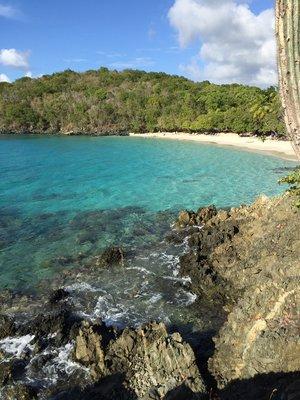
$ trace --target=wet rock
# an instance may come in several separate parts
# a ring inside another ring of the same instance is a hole
[[[18,384],[13,385],[7,388],[3,391],[1,399],[4,400],[32,400],[37,399],[37,394],[35,390],[31,387],[26,385]]]
[[[124,265],[124,261],[125,255],[123,249],[119,247],[109,247],[99,256],[94,257],[92,261],[92,265],[95,267],[100,268],[106,268],[114,266],[118,266],[123,267]]]
[[[13,360],[1,362],[0,365],[0,387],[5,385],[9,383],[10,382],[18,380],[23,376],[25,370],[26,364],[27,363],[23,360],[19,359],[13,359]]]
[[[56,290],[50,295],[49,300],[49,304],[52,305],[56,305],[56,304],[61,302],[69,297],[70,293],[65,289],[61,288]]]
[[[54,338],[56,345],[62,345],[68,342],[73,339],[76,333],[81,322],[82,318],[73,313],[69,307],[64,307],[56,309],[52,311],[41,314],[29,321],[19,329],[19,333],[23,335],[30,334],[35,336],[37,341],[42,341],[50,335],[55,334]]]
[[[13,336],[15,334],[16,330],[16,328],[13,319],[5,315],[0,315],[0,340],[5,338],[9,336]]]

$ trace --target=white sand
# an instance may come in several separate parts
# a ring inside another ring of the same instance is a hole
[[[254,151],[275,155],[279,157],[291,160],[297,160],[295,153],[290,142],[288,141],[284,141],[268,139],[264,141],[256,137],[242,137],[234,133],[220,133],[215,135],[179,133],[159,132],[161,133],[157,133],[135,134],[131,133],[130,136],[135,137],[146,138],[172,139],[177,140],[186,140],[225,146],[232,146]]]

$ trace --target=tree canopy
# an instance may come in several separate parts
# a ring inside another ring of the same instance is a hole
[[[285,130],[282,120],[282,110],[277,90],[274,86],[265,90],[259,88],[236,84],[224,85],[217,85],[206,81],[197,83],[182,77],[161,73],[127,70],[120,72],[102,68],[96,70],[79,73],[69,70],[51,75],[46,75],[38,79],[22,78],[12,83],[0,83],[0,132],[64,133],[68,132],[97,134],[135,132],[173,131],[196,132],[255,132],[260,134],[275,133],[283,135]]]

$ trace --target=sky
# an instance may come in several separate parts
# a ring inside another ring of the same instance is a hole
[[[99,68],[103,66],[120,70],[128,68],[150,71],[159,71],[184,76],[197,81],[208,80],[218,83],[243,83],[264,87],[277,84],[274,30],[273,0],[100,0],[0,0],[0,81],[12,81],[23,76],[37,77],[68,69],[79,71]]]

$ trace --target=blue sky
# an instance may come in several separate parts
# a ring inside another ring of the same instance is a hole
[[[188,41],[181,47],[177,36],[188,28],[181,24],[179,6],[183,7],[191,13],[191,5],[201,6],[201,0],[52,0],[0,1],[0,52],[4,49],[13,49],[26,59],[26,65],[14,64],[14,62],[5,62],[6,53],[0,54],[0,73],[4,74],[11,80],[29,73],[35,77],[69,68],[79,71],[98,68],[103,65],[113,69],[133,68],[158,71],[189,76],[193,79],[206,77],[204,69],[211,60],[198,55],[205,40],[212,45],[210,38],[205,38],[201,31],[196,34],[196,39]],[[273,6],[273,0],[253,0],[248,3],[254,16]],[[191,68],[192,64],[199,69],[199,76],[193,76]],[[241,2],[237,0],[224,0],[224,3],[234,3],[237,8]],[[197,16],[187,14],[186,24],[192,18]],[[169,17],[172,6],[174,16],[173,20]],[[211,7],[207,0],[203,0],[207,8]],[[238,73],[233,79],[239,80]],[[223,0],[216,0],[219,4]]]

